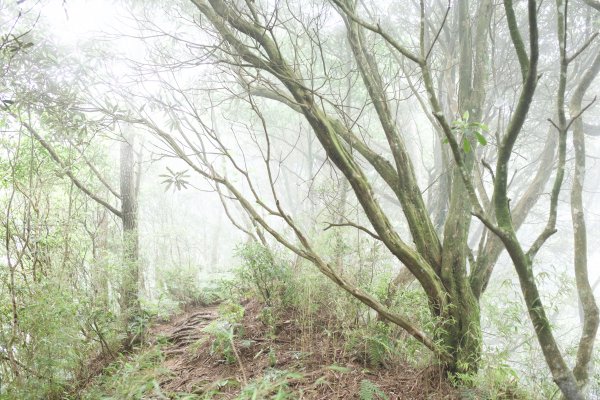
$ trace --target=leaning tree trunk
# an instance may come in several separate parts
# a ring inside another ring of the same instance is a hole
[[[579,388],[574,375],[569,368],[557,342],[538,289],[533,268],[533,261],[538,251],[545,242],[556,230],[558,200],[564,176],[566,156],[567,124],[564,107],[567,75],[568,59],[566,55],[566,36],[563,31],[565,24],[562,18],[567,15],[561,0],[557,0],[557,20],[560,56],[560,71],[557,94],[557,104],[558,122],[556,126],[559,134],[558,151],[558,163],[550,198],[550,211],[546,227],[534,241],[529,250],[525,251],[516,234],[508,197],[508,167],[513,148],[528,115],[538,81],[539,38],[537,15],[538,8],[535,0],[528,0],[528,7],[530,46],[528,59],[523,41],[518,30],[515,14],[511,0],[503,0],[513,43],[519,57],[523,78],[523,87],[518,102],[499,147],[494,186],[494,205],[498,229],[497,233],[501,238],[512,260],[517,273],[529,316],[545,359],[555,382],[566,400],[583,400],[584,396]]]

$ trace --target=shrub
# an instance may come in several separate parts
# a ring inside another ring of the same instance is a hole
[[[286,302],[289,297],[289,283],[291,275],[291,271],[289,265],[270,250],[264,246],[258,243],[250,243],[242,246],[237,249],[237,256],[241,258],[243,264],[236,270],[236,281],[240,284],[242,288],[254,293],[266,304],[270,306]]]

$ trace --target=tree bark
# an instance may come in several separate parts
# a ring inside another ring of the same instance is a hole
[[[139,299],[139,250],[138,227],[138,208],[136,192],[134,160],[133,141],[132,135],[125,135],[120,147],[120,185],[123,244],[123,265],[124,269],[120,287],[120,303],[121,311],[128,325],[128,334],[130,329],[130,325],[140,313],[141,309]]]
[[[584,128],[581,116],[573,122],[573,142],[575,154],[575,169],[571,194],[571,207],[574,241],[574,264],[576,285],[583,316],[583,325],[576,360],[576,364],[573,372],[580,386],[584,388],[589,382],[592,356],[599,323],[599,311],[589,279],[587,253],[587,235],[583,204],[583,191],[585,175],[586,157]],[[598,54],[590,68],[585,73],[573,94],[570,104],[570,114],[572,118],[581,114],[583,97],[592,82],[600,71],[600,54]]]

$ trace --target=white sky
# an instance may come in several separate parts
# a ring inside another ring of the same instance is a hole
[[[52,32],[60,42],[69,45],[75,45],[79,40],[86,39],[99,31],[113,28],[119,12],[119,6],[110,1],[104,0],[69,0],[65,3],[64,0],[52,0],[46,3],[42,10],[42,17],[50,26]]]

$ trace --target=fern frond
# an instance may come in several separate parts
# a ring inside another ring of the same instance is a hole
[[[374,383],[367,379],[363,379],[360,384],[359,395],[360,400],[389,400],[386,394]]]

